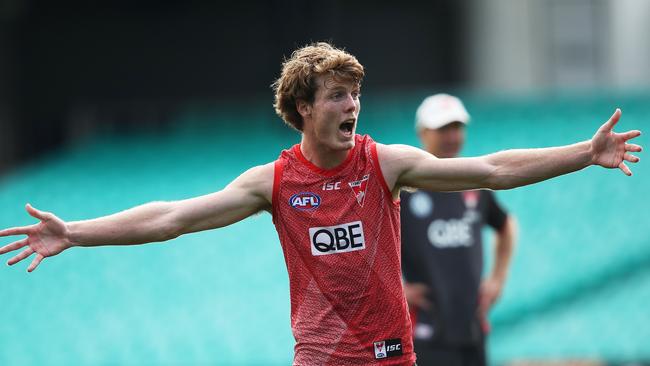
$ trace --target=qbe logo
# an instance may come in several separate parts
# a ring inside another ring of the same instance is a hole
[[[295,209],[303,211],[309,211],[317,209],[320,205],[322,199],[317,194],[310,192],[303,192],[292,195],[289,200],[289,204]]]
[[[402,350],[401,339],[389,339],[384,341],[374,342],[374,351],[376,359],[380,359],[390,357],[398,356],[403,354]]]
[[[311,249],[312,255],[316,256],[340,253],[355,251],[365,249],[365,242],[363,230],[363,226],[361,220],[334,226],[309,228],[309,233],[311,244]]]

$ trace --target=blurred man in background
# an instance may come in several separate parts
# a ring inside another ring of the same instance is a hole
[[[401,196],[402,204],[402,264],[405,281],[405,291],[411,312],[414,328],[414,343],[420,365],[439,365],[454,366],[486,365],[484,337],[489,328],[487,317],[489,310],[499,297],[505,282],[515,242],[515,223],[513,217],[507,214],[498,203],[493,192],[488,190],[479,190],[460,192],[435,192],[421,190],[414,192],[403,192]],[[462,149],[465,139],[465,127],[471,118],[459,98],[445,94],[438,94],[425,99],[416,111],[416,129],[424,149],[439,158],[456,158]],[[486,224],[495,230],[495,252],[491,274],[481,281],[483,265],[482,229]]]

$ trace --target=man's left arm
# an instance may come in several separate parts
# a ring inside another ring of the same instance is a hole
[[[621,112],[618,108],[610,119],[601,126],[590,140],[565,146],[535,149],[509,150],[474,158],[459,158],[439,159],[419,149],[404,145],[377,145],[381,168],[387,183],[396,198],[401,187],[412,187],[435,191],[456,191],[485,188],[494,189],[508,189],[535,183],[580,170],[591,165],[597,165],[608,168],[619,168],[628,176],[632,174],[625,162],[637,163],[640,159],[630,153],[642,151],[641,146],[629,143],[627,141],[638,136],[642,133],[636,129],[623,133],[616,133],[612,130],[620,118]]]
[[[494,253],[491,274],[483,280],[480,286],[479,295],[478,314],[483,326],[485,332],[489,331],[489,327],[487,319],[489,311],[499,298],[505,285],[509,270],[512,256],[515,249],[517,228],[516,221],[513,216],[508,215],[505,219],[502,227],[495,232],[495,242]]]

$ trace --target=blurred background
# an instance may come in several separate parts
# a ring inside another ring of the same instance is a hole
[[[249,167],[276,159],[280,151],[300,140],[273,112],[271,84],[279,74],[281,63],[294,49],[312,41],[327,40],[353,53],[366,68],[359,133],[368,133],[380,142],[419,145],[413,127],[415,109],[425,96],[443,91],[460,95],[472,116],[464,155],[471,156],[508,148],[552,146],[588,139],[617,106],[624,111],[618,130],[640,129],[650,133],[650,0],[560,0],[354,1],[310,2],[287,0],[233,2],[126,0],[0,0],[0,228],[34,223],[24,211],[26,201],[69,221],[101,216],[154,200],[175,200],[217,191]],[[44,262],[35,273],[25,274],[26,262],[0,271],[0,365],[290,365],[294,342],[290,331],[288,280],[279,242],[268,214],[261,214],[225,229],[195,234],[163,244],[125,248],[74,249]],[[595,168],[534,186],[497,193],[504,205],[519,218],[520,241],[504,296],[491,315],[490,356],[492,365],[650,365],[650,167],[643,161],[633,166],[634,177]],[[637,143],[650,147],[643,135]],[[13,241],[3,237],[0,246]]]

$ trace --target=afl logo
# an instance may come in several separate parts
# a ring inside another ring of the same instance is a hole
[[[316,194],[309,192],[303,192],[292,195],[289,200],[289,204],[294,208],[303,211],[311,211],[316,209],[320,206],[321,202],[321,198]]]

